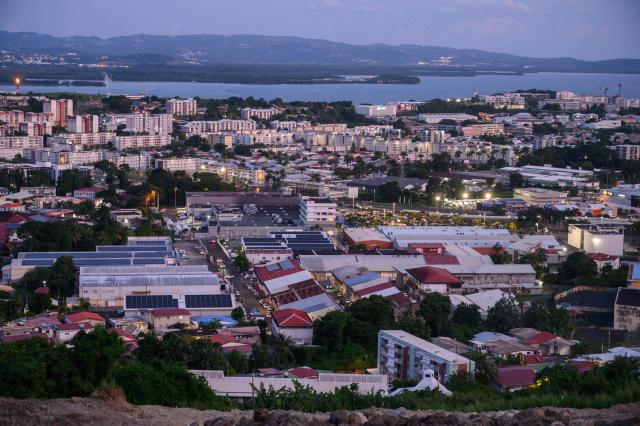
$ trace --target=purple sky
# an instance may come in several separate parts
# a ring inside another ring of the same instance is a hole
[[[201,33],[286,35],[362,44],[376,43],[433,45],[511,53],[525,56],[544,57],[570,56],[583,59],[640,58],[640,0],[329,0],[0,0],[0,29],[10,31],[32,31],[61,36],[76,35],[90,35],[106,37],[139,33],[176,35]]]

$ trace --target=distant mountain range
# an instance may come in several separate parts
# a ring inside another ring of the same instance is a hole
[[[422,69],[446,69],[472,71],[499,71],[536,72],[541,71],[619,73],[640,73],[640,59],[614,59],[598,61],[585,61],[567,57],[559,58],[534,58],[470,49],[461,49],[433,46],[405,45],[393,46],[384,44],[356,45],[316,39],[254,35],[188,35],[178,36],[144,35],[121,36],[104,39],[84,36],[58,37],[30,32],[12,32],[0,31],[0,49],[23,54],[40,53],[59,55],[74,53],[84,59],[96,59],[105,57],[109,60],[137,63],[148,61],[170,64],[290,64],[357,66],[383,66],[408,67],[418,75]]]

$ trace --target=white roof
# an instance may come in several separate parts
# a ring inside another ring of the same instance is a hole
[[[277,390],[282,388],[293,389],[295,382],[310,387],[319,393],[333,393],[337,389],[354,383],[358,383],[358,393],[365,394],[382,392],[386,395],[388,388],[388,376],[378,374],[347,374],[319,373],[318,379],[296,379],[280,377],[267,377],[235,376],[225,377],[223,371],[209,370],[191,370],[192,373],[204,377],[212,390],[217,394],[231,397],[242,398],[250,397],[255,394],[254,387],[259,389],[262,385],[267,389],[272,388]]]
[[[449,294],[452,305],[457,306],[462,303],[470,305],[476,305],[482,313],[486,313],[491,308],[501,299],[510,296],[499,289],[491,289],[493,290],[482,291],[465,295],[453,294]]]
[[[453,274],[535,274],[535,270],[530,264],[492,264],[470,265],[452,265],[445,264],[436,266],[445,269]]]
[[[216,286],[220,284],[217,276],[208,270],[207,266],[123,266],[121,267],[81,267],[79,278],[80,287],[117,287],[140,286]]]
[[[273,294],[280,292],[284,290],[289,286],[300,282],[313,279],[313,277],[309,271],[303,270],[304,271],[299,271],[292,274],[285,275],[265,282],[264,283],[270,293]]]
[[[312,272],[327,272],[351,264],[356,264],[359,266],[363,266],[373,272],[393,272],[400,270],[422,266],[427,266],[423,255],[303,255],[299,257],[301,265],[306,269]]]
[[[364,241],[382,241],[391,242],[388,238],[379,231],[374,228],[348,228],[343,231],[355,242]]]

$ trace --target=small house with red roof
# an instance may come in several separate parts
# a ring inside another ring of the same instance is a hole
[[[408,286],[413,297],[419,300],[423,298],[426,293],[431,292],[445,293],[461,291],[463,281],[445,269],[431,266],[423,266],[421,267],[407,269]]]
[[[177,308],[159,308],[151,310],[148,316],[149,322],[155,329],[168,328],[174,325],[179,324],[189,325],[191,321],[190,319],[191,313],[187,309]]]
[[[599,253],[588,253],[588,255],[597,265],[599,272],[604,267],[608,265],[617,270],[620,266],[620,257],[618,256],[597,252]]]
[[[532,328],[517,328],[509,331],[509,333],[517,339],[519,343],[529,346],[536,349],[542,354],[567,356],[571,354],[571,347],[579,342],[576,340],[569,340],[550,332],[542,331]]]
[[[272,312],[272,335],[280,334],[290,338],[294,345],[308,345],[312,344],[313,338],[313,322],[306,312],[299,310],[288,308]]]
[[[300,367],[293,368],[285,372],[285,375],[290,378],[297,379],[318,379],[319,375],[318,371],[314,369],[309,367],[304,366]]]
[[[105,326],[105,320],[100,314],[93,312],[84,311],[68,314],[65,317],[65,323],[90,323],[93,327],[100,326]]]
[[[534,369],[527,365],[516,365],[518,366],[497,367],[497,373],[492,384],[495,389],[501,392],[509,392],[527,388],[534,384],[536,379],[536,373]]]
[[[242,354],[247,356],[251,354],[252,350],[252,345],[248,342],[235,339],[234,337],[222,335],[212,335],[205,338],[215,344],[219,344],[225,353],[230,353],[236,351]]]

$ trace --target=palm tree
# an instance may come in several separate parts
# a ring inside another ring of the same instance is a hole
[[[292,342],[290,338],[281,334],[277,334],[271,336],[268,343],[269,349],[269,353],[272,360],[276,365],[290,365],[296,359],[290,347]]]

